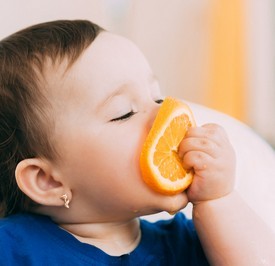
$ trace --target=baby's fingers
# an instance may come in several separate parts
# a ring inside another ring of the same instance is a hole
[[[212,161],[212,157],[208,154],[200,151],[189,151],[183,156],[182,160],[183,164],[186,169],[190,169],[192,168],[196,171],[206,170],[211,164],[213,160]]]
[[[183,140],[179,146],[178,153],[179,157],[182,159],[187,152],[194,151],[200,151],[206,153],[210,156],[214,158],[216,158],[218,155],[217,150],[219,147],[213,140],[205,138],[206,137],[188,137]]]
[[[183,158],[186,153],[190,151],[200,151],[206,153],[215,159],[221,156],[221,154],[227,150],[230,145],[229,141],[227,137],[226,133],[223,128],[215,124],[206,124],[205,126],[199,127],[190,128],[187,133],[185,137],[182,141],[179,146],[178,153],[180,158]]]
[[[209,139],[218,144],[227,140],[227,135],[224,129],[220,126],[212,123],[213,124],[206,124],[200,127],[190,127],[186,135],[186,138],[193,137],[200,138]]]

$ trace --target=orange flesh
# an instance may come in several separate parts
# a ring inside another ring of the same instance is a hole
[[[163,135],[159,140],[155,151],[153,160],[154,164],[158,167],[160,172],[162,176],[171,180],[172,181],[183,178],[187,174],[182,165],[181,161],[178,156],[178,146],[185,135],[186,131],[182,130],[183,127],[187,128],[191,126],[187,115],[183,114],[178,116],[173,119],[171,123],[166,129]],[[173,130],[170,129],[173,128]]]
[[[149,133],[143,147],[140,159],[140,164],[143,178],[147,185],[156,191],[164,194],[171,195],[182,192],[184,190],[191,184],[193,176],[193,171],[187,171],[183,167],[181,160],[178,155],[178,147],[182,140],[185,136],[188,128],[195,125],[194,119],[190,109],[183,103],[170,97],[165,99],[161,107],[150,132]]]

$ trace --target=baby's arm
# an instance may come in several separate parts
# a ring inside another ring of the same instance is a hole
[[[223,129],[215,124],[209,124],[202,127],[191,128],[180,146],[179,153],[183,160],[185,167],[193,168],[195,173],[193,182],[187,192],[187,196],[193,204],[193,218],[198,234],[211,265],[232,265],[236,266],[253,265],[272,265],[275,261],[275,237],[271,229],[251,210],[234,189],[235,169],[235,155],[233,150]]]

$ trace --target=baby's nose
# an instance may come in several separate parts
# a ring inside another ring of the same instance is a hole
[[[147,112],[149,113],[148,116],[149,117],[148,120],[148,126],[149,130],[150,130],[155,120],[158,113],[159,109],[161,105],[162,104],[157,103],[153,103],[151,109]]]

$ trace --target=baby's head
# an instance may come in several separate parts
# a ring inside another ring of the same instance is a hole
[[[171,212],[178,210],[187,204],[187,198],[185,194],[170,196],[161,195],[148,188],[142,180],[139,165],[139,156],[143,142],[151,127],[162,100],[158,83],[147,61],[137,47],[130,41],[120,36],[104,31],[98,26],[86,21],[56,21],[35,26],[20,32],[2,41],[0,48],[0,157],[0,200],[3,215],[29,210],[48,215],[60,222],[84,222],[92,220],[97,222],[131,218],[164,210]],[[64,201],[59,197],[65,194],[70,201],[70,209],[63,208]]]
[[[21,191],[16,184],[15,176],[15,170],[18,163],[24,159],[28,158],[43,157],[51,159],[55,157],[56,153],[54,145],[50,140],[54,124],[54,120],[50,111],[51,105],[45,94],[47,65],[56,65],[66,61],[68,69],[80,55],[93,41],[102,29],[98,26],[88,21],[56,21],[33,26],[18,32],[1,41],[0,46],[0,165],[0,215],[6,215],[21,211],[26,210],[31,202]]]

